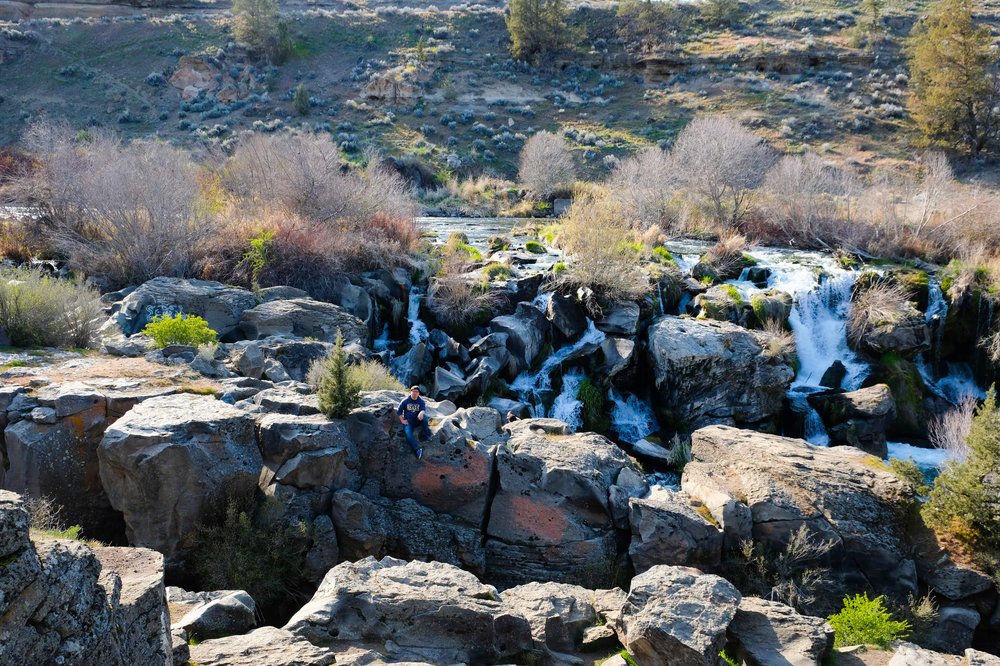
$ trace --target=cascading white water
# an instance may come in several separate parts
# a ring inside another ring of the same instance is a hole
[[[553,402],[550,417],[563,421],[575,431],[582,427],[582,403],[577,397],[580,385],[586,377],[583,371],[578,369],[573,369],[563,374],[562,379],[563,385],[560,393]]]
[[[383,351],[387,349],[391,343],[388,323],[385,324],[380,334],[372,343],[373,350],[378,351]]]
[[[597,329],[592,321],[588,320],[588,327],[578,340],[557,350],[544,360],[540,368],[534,372],[526,371],[519,375],[510,386],[519,395],[520,399],[530,407],[534,417],[542,417],[546,416],[544,405],[545,395],[551,391],[552,381],[551,375],[554,370],[559,367],[569,358],[585,346],[600,343],[606,337],[604,333]],[[564,374],[564,393],[565,391],[565,378]]]
[[[420,304],[424,294],[415,286],[410,289],[409,295],[408,314],[408,319],[410,326],[409,340],[413,344],[417,344],[428,339],[429,333],[426,325],[420,318]]]
[[[858,275],[854,271],[838,270],[825,278],[817,288],[798,295],[789,318],[789,323],[794,333],[799,364],[799,371],[792,386],[818,386],[825,371],[838,359],[847,371],[841,387],[848,391],[858,389],[869,372],[869,365],[850,349],[847,342],[846,322],[851,308],[851,292]]]
[[[633,444],[659,430],[658,422],[652,408],[648,403],[629,393],[620,396],[613,388],[609,390],[608,398],[612,401],[613,405],[611,416],[612,427],[622,441]]]
[[[691,269],[700,261],[700,254],[683,254],[673,253],[672,255],[676,264],[677,264],[683,274],[690,273]]]

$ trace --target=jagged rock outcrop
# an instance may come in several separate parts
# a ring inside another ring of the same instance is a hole
[[[490,578],[506,585],[547,580],[562,582],[589,582],[593,587],[608,583],[616,564],[616,537],[611,492],[623,470],[636,471],[635,464],[615,445],[604,437],[591,433],[568,434],[565,424],[555,420],[529,419],[505,425],[511,437],[496,454],[497,491],[491,506],[487,531],[487,571]]]
[[[753,597],[743,597],[729,627],[728,635],[739,647],[736,655],[757,666],[817,666],[827,662],[833,647],[834,631],[822,618],[803,616],[785,604]]]
[[[887,457],[886,431],[896,413],[894,399],[887,384],[877,384],[873,386],[846,393],[824,392],[810,395],[807,399],[820,415],[829,435],[831,445],[854,446],[880,458]]]
[[[737,611],[742,595],[724,578],[687,567],[656,566],[634,578],[620,616],[614,625],[622,643],[636,661],[644,666],[667,666],[675,664],[715,666],[720,651],[725,647],[727,630]]]
[[[180,313],[200,316],[224,339],[236,330],[243,312],[256,306],[258,302],[257,296],[246,290],[227,286],[217,282],[165,277],[158,277],[141,285],[113,307],[115,311],[104,328],[110,332],[120,332],[127,336],[139,333],[157,315],[173,315]]]
[[[198,527],[208,520],[220,516],[229,497],[250,495],[256,487],[262,464],[251,415],[208,396],[182,394],[148,400],[134,408],[108,428],[98,450],[101,480],[112,505],[124,514],[130,544],[154,548],[163,553],[170,563],[176,562],[190,545]]]
[[[290,299],[263,303],[243,312],[239,324],[241,332],[250,340],[272,337],[291,337],[312,338],[325,342],[335,342],[338,331],[342,333],[345,344],[357,342],[367,346],[369,339],[369,330],[363,321],[339,306],[310,299]]]
[[[781,412],[785,395],[794,375],[790,360],[782,350],[775,348],[774,335],[761,331],[750,331],[726,322],[667,316],[659,319],[648,331],[648,351],[655,382],[653,402],[662,423],[668,427],[687,432],[708,424],[747,425],[765,424]]]
[[[284,628],[318,646],[341,646],[384,643],[391,640],[395,647],[397,661],[420,660],[436,663],[509,663],[533,647],[529,624],[524,618],[511,613],[493,587],[480,583],[472,574],[443,563],[405,562],[391,558],[368,558],[359,562],[341,564],[329,571],[312,600],[291,618]]]
[[[723,528],[730,544],[752,537],[758,543],[774,552],[784,549],[792,532],[805,525],[816,541],[832,541],[831,548],[822,561],[831,567],[832,582],[823,588],[827,603],[837,604],[846,591],[873,588],[899,600],[916,591],[916,568],[904,549],[903,524],[911,499],[905,485],[878,460],[854,447],[816,447],[798,440],[721,426],[709,426],[692,434],[692,461],[686,466],[682,482],[683,491],[703,501]]]
[[[47,538],[32,542],[29,538],[29,516],[21,498],[13,493],[0,490],[0,558],[3,562],[0,580],[0,664],[39,664],[58,663],[82,666],[97,663],[133,663],[169,665],[172,660],[163,581],[163,559],[159,554],[145,549],[107,548],[92,549],[80,542]]]
[[[722,555],[723,537],[721,530],[695,509],[693,505],[704,506],[685,493],[672,491],[662,487],[655,487],[646,497],[629,499],[629,518],[632,536],[629,547],[629,554],[636,572],[641,573],[656,565],[680,565],[711,569],[719,564]],[[711,515],[707,508],[702,508],[703,513]]]
[[[528,369],[541,351],[545,340],[549,324],[542,312],[534,306],[524,303],[519,303],[514,314],[497,317],[491,321],[490,328],[492,332],[506,335],[506,347],[510,354],[507,366],[507,375],[513,377]]]

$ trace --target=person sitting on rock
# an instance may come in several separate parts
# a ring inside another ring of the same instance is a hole
[[[415,385],[410,387],[410,394],[399,405],[397,413],[401,422],[404,426],[405,436],[417,459],[422,459],[422,448],[419,442],[428,439],[431,435],[426,412],[426,403],[420,396],[420,387]]]

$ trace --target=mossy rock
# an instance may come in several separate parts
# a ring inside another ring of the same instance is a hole
[[[926,387],[918,369],[913,362],[893,353],[883,355],[875,365],[867,383],[886,383],[889,387],[896,406],[896,415],[888,430],[888,434],[896,436],[908,436],[925,437],[927,432],[926,428],[928,415],[924,406]]]

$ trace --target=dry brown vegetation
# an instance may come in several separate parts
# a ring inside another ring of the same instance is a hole
[[[857,296],[849,314],[847,324],[848,338],[853,347],[859,346],[864,338],[876,327],[888,323],[897,323],[904,320],[909,310],[910,291],[904,286],[883,280],[874,283],[860,292]]]

